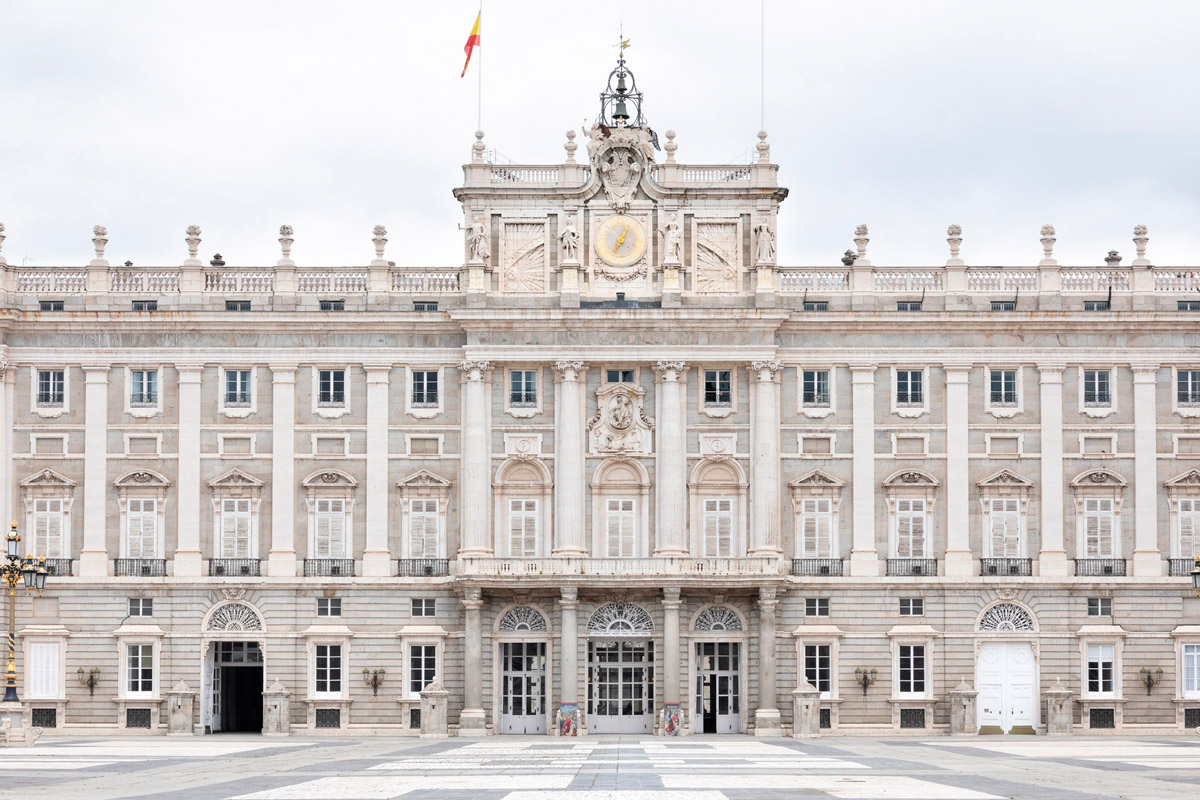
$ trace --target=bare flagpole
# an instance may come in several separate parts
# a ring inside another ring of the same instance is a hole
[[[479,60],[478,69],[477,100],[477,130],[482,130],[482,60],[483,58],[481,45],[480,47],[481,52]],[[480,26],[480,46],[481,44],[482,25],[481,19],[483,0],[480,0],[479,10]]]
[[[760,0],[760,130],[765,130],[765,0]]]

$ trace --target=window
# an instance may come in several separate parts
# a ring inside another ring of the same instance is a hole
[[[606,545],[606,557],[631,558],[634,554],[635,501],[631,499],[608,499],[606,505],[607,510],[606,519],[607,532]]]
[[[897,310],[904,312],[918,312],[922,310],[923,301],[897,301]]]
[[[899,616],[923,616],[923,598],[899,598]]]
[[[534,499],[509,499],[509,556],[515,558],[535,558],[538,553],[538,501]]]
[[[1183,663],[1182,692],[1184,696],[1194,698],[1200,696],[1200,644],[1184,644],[1182,648]]]
[[[137,312],[153,312],[158,311],[157,300],[132,300],[132,311]]]
[[[1188,300],[1190,301],[1177,301],[1177,311],[1200,311],[1200,301]]]
[[[900,406],[918,406],[923,405],[922,374],[921,370],[896,370],[896,403]]]
[[[732,403],[731,376],[731,370],[704,370],[704,406],[709,407],[729,407]]]
[[[815,617],[829,617],[829,598],[805,598],[805,615]]]
[[[990,403],[994,406],[1017,406],[1017,370],[1000,370],[992,369],[990,373]]]
[[[319,300],[319,310],[324,312],[345,311],[345,301],[340,299],[336,300]]]
[[[513,370],[510,374],[510,406],[517,407],[537,407],[537,370]]]
[[[436,616],[436,598],[413,598],[411,601],[411,615],[414,617],[432,617]]]
[[[318,617],[340,617],[342,614],[342,604],[340,598],[318,598],[316,612]]]
[[[243,407],[250,406],[252,399],[251,379],[252,371],[248,369],[225,370],[225,406]]]
[[[1177,405],[1193,406],[1200,405],[1200,370],[1178,370],[1177,375]]]
[[[1084,311],[1089,311],[1093,312],[1106,311],[1110,311],[1110,303],[1106,300],[1101,301],[1084,301]]]
[[[440,526],[439,499],[416,499],[410,501],[409,528],[410,553],[412,558],[437,558],[439,550]]]
[[[828,370],[804,370],[802,374],[802,406],[807,407],[828,407],[830,403],[830,386]]]
[[[247,498],[222,498],[220,508],[220,529],[221,535],[220,558],[251,558],[251,500]]]
[[[1084,380],[1084,404],[1094,406],[1107,406],[1111,404],[1110,381],[1110,374],[1108,370],[1083,370]]]
[[[342,690],[342,646],[331,644],[316,644],[315,649],[315,694],[340,694]]]
[[[54,641],[29,641],[24,645],[28,661],[27,666],[28,685],[27,699],[57,699],[62,695],[60,654],[62,643]]]
[[[1114,695],[1114,687],[1115,646],[1111,644],[1087,645],[1087,690],[1089,696],[1106,695]]]
[[[315,539],[312,557],[319,559],[337,559],[348,558],[346,543],[346,501],[341,498],[318,498],[315,503]]]
[[[318,371],[318,404],[322,406],[343,406],[345,402],[345,369],[323,369]]]
[[[703,512],[704,534],[704,556],[709,557],[729,557],[732,553],[733,519],[733,501],[729,499],[705,499]]]
[[[922,499],[897,499],[896,504],[896,558],[925,558],[926,536],[926,501]]]
[[[994,312],[1015,311],[1016,309],[1016,301],[996,301],[990,301],[990,310]]]
[[[128,598],[129,617],[145,617],[153,615],[153,598]]]
[[[65,389],[65,370],[38,370],[37,405],[41,407],[60,407],[64,405]]]
[[[60,300],[41,300],[39,303],[39,311],[64,311],[64,301]]]
[[[1181,498],[1178,500],[1177,525],[1178,557],[1183,558],[1193,558],[1200,554],[1200,499],[1190,498]]]
[[[923,695],[925,691],[925,645],[900,644],[899,649],[899,674],[898,695]]]
[[[157,542],[158,503],[157,499],[129,498],[127,502],[126,527],[126,557],[133,559],[158,559]]]
[[[417,695],[436,678],[437,646],[433,644],[416,644],[410,645],[409,660],[409,689],[411,695]]]
[[[823,312],[828,310],[828,301],[805,301],[803,305],[803,311],[808,312]]]
[[[46,558],[63,558],[64,501],[59,498],[34,499],[33,506],[33,555]]]
[[[608,369],[606,372],[606,383],[634,383],[634,370],[630,369]]]
[[[827,696],[831,691],[831,645],[827,644],[804,645],[804,660],[805,678],[811,685],[821,691],[823,696]]]
[[[152,695],[154,674],[153,663],[153,644],[129,644],[126,649],[127,657],[127,695]]]
[[[251,300],[225,300],[225,311],[242,312],[247,312],[251,310]]]
[[[990,539],[990,555],[994,558],[1013,558],[1021,556],[1021,523],[1020,502],[1019,498],[992,498],[989,502],[989,512],[988,519]]]
[[[1088,598],[1087,604],[1088,616],[1112,616],[1112,602],[1111,598]]]
[[[832,558],[832,538],[833,518],[831,498],[807,498],[802,501],[802,548],[802,558]]]
[[[157,370],[130,370],[130,407],[149,407],[156,406],[158,401],[158,377]]]
[[[1085,558],[1097,558],[1114,557],[1114,539],[1115,517],[1113,500],[1106,498],[1084,498],[1084,520]]]
[[[435,301],[414,301],[413,305],[416,312],[434,312],[438,311],[438,303]]]
[[[412,371],[412,406],[435,406],[439,403],[438,384],[438,371]]]

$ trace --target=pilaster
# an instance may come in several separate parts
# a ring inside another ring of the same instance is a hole
[[[580,684],[578,672],[578,589],[574,587],[561,587],[559,600],[561,624],[560,637],[561,694],[559,708],[556,717],[558,735],[576,736],[584,734],[585,730],[578,707],[578,688]]]
[[[875,430],[874,407],[874,377],[877,368],[873,365],[855,365],[850,367],[852,382],[852,459],[853,493],[852,521],[853,525],[850,574],[855,577],[873,577],[879,575],[879,561],[875,535],[875,464],[874,441]]]
[[[488,529],[488,511],[490,504],[490,449],[488,437],[486,394],[484,383],[490,364],[486,361],[464,361],[457,366],[462,376],[462,477],[459,494],[461,526],[460,555],[489,555],[494,551],[489,543]]]
[[[199,364],[177,364],[179,407],[177,486],[177,546],[174,555],[174,575],[196,577],[202,574],[202,556],[200,544],[201,418],[201,398],[203,366]]]
[[[267,574],[273,577],[294,577],[297,572],[297,557],[294,532],[295,520],[295,384],[297,366],[293,364],[272,364],[271,369],[273,398],[272,407],[272,494],[271,537]]]
[[[587,554],[583,525],[583,498],[585,494],[584,466],[585,456],[583,432],[585,424],[583,381],[586,368],[582,361],[562,360],[554,364],[558,389],[555,416],[556,447],[555,452],[555,522],[553,556],[581,556]]]
[[[751,472],[751,505],[750,556],[777,556],[782,553],[779,508],[780,470],[779,427],[780,423],[777,378],[782,365],[775,361],[755,361],[750,365],[755,397],[753,425]]]
[[[1069,575],[1070,567],[1065,549],[1063,521],[1063,442],[1062,429],[1063,417],[1062,394],[1064,365],[1040,365],[1040,401],[1041,479],[1039,488],[1041,493],[1041,549],[1039,555],[1039,574],[1044,577],[1061,577]]]
[[[462,602],[465,618],[464,649],[464,706],[460,714],[458,735],[462,737],[474,737],[487,735],[486,713],[482,706],[482,590],[476,587],[469,587],[464,590]]]
[[[366,544],[363,556],[363,575],[370,577],[385,577],[392,574],[392,562],[388,538],[388,495],[389,479],[388,458],[389,390],[391,364],[365,364],[367,391],[366,484]]]
[[[84,492],[84,530],[83,547],[80,554],[79,573],[81,577],[103,577],[108,575],[108,556],[106,536],[107,486],[108,380],[109,366],[85,365],[83,369],[85,379]]]
[[[946,416],[947,461],[946,482],[947,489],[946,502],[947,541],[945,556],[945,576],[968,576],[974,574],[974,562],[969,543],[969,509],[968,410],[969,406],[968,385],[970,365],[948,365],[944,366],[947,381]]]
[[[1134,472],[1135,528],[1133,562],[1133,574],[1137,577],[1161,577],[1163,573],[1163,556],[1158,543],[1157,502],[1159,483],[1157,475],[1157,424],[1156,385],[1158,366],[1136,364],[1132,366],[1134,395]]]
[[[657,482],[655,541],[654,555],[659,556],[685,556],[688,552],[684,536],[687,527],[686,494],[686,481],[685,423],[682,387],[686,380],[686,367],[683,361],[658,361],[654,368],[658,375],[658,383],[661,394],[657,435]]]

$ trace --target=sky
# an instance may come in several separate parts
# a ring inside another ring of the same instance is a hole
[[[479,0],[233,0],[0,0],[0,221],[8,227],[2,253],[11,265],[80,265],[92,258],[91,226],[107,225],[109,262],[177,266],[186,256],[185,227],[202,227],[201,257],[220,252],[230,265],[269,265],[279,258],[278,227],[293,225],[298,265],[366,264],[373,256],[371,229],[381,223],[390,230],[387,257],[401,265],[453,265],[462,259],[461,211],[453,196],[477,126],[477,69],[482,68],[482,127],[487,145],[517,163],[560,163],[566,131],[594,118],[622,27],[650,126],[675,131],[680,163],[746,163],[763,125],[789,196],[780,209],[778,248],[781,266],[836,265],[859,223],[870,226],[869,257],[876,266],[944,264],[947,224],[961,224],[967,264],[1029,266],[1041,259],[1040,227],[1054,224],[1060,263],[1098,266],[1111,248],[1133,259],[1132,226],[1149,226],[1149,257],[1156,265],[1200,264],[1200,101],[1200,3],[1193,0],[903,0],[764,0],[605,0],[595,1],[485,0],[480,48],[465,79],[459,77]]]

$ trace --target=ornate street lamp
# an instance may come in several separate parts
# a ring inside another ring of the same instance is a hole
[[[1193,589],[1196,594],[1200,595],[1200,557],[1195,558],[1194,568],[1190,574],[1191,576]]]
[[[17,531],[17,523],[13,521],[6,539],[5,563],[0,564],[0,576],[9,586],[8,656],[5,677],[6,682],[4,696],[0,703],[0,712],[21,714],[21,705],[17,690],[17,677],[15,661],[15,616],[16,588],[19,583],[23,583],[28,594],[36,590],[40,594],[44,592],[47,575],[44,557],[35,560],[31,554],[21,559],[19,554],[20,536]]]

